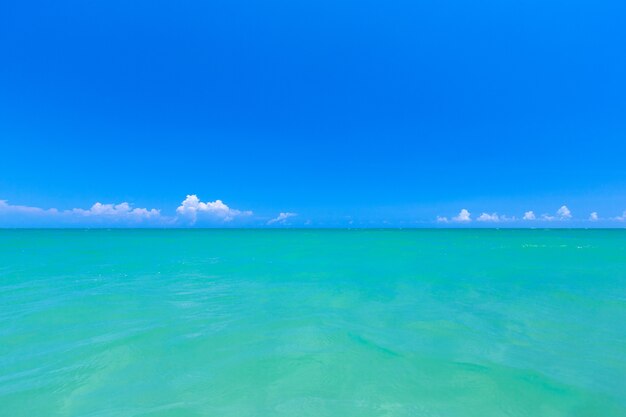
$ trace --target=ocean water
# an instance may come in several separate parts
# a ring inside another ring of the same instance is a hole
[[[155,416],[302,416],[547,417],[626,416],[626,230],[0,230],[0,416]]]

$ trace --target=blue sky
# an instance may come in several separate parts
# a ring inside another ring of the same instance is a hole
[[[458,226],[623,227],[626,207],[626,24],[626,3],[622,1],[298,1],[57,1],[0,1],[0,226],[166,226],[454,227]],[[470,221],[463,221],[462,209],[468,210]],[[522,219],[531,210],[535,220]]]

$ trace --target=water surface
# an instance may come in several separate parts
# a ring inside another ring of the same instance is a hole
[[[0,414],[4,416],[225,416],[435,416],[446,417],[553,416],[626,416],[626,230],[145,230],[0,230]]]

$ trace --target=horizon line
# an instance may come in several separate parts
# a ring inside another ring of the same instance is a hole
[[[37,230],[75,230],[79,231],[100,230],[194,230],[202,231],[211,230],[232,230],[236,231],[249,230],[274,231],[313,230],[344,230],[349,231],[372,230],[626,230],[626,226],[618,227],[487,227],[474,227],[470,226],[460,227],[367,227],[300,227],[296,226],[284,227],[127,227],[123,226],[117,227],[112,227],[107,227],[0,227],[0,231]]]

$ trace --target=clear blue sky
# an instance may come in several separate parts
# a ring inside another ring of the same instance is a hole
[[[430,226],[478,225],[478,215],[497,213],[500,224],[541,226],[541,214],[564,220],[553,225],[625,225],[619,221],[626,206],[626,1],[325,1],[117,1],[24,1],[0,1],[0,201],[0,226],[31,225],[105,225],[192,224],[296,226]],[[192,211],[175,212],[187,195],[197,195],[201,203],[222,200],[228,208],[194,205]],[[472,222],[453,222],[462,208],[470,211]],[[158,209],[158,217],[131,212],[131,208]],[[95,202],[126,206],[90,209]],[[518,220],[532,210],[535,221]],[[598,213],[598,222],[588,222],[591,211]],[[565,204],[570,216],[555,213]]]

